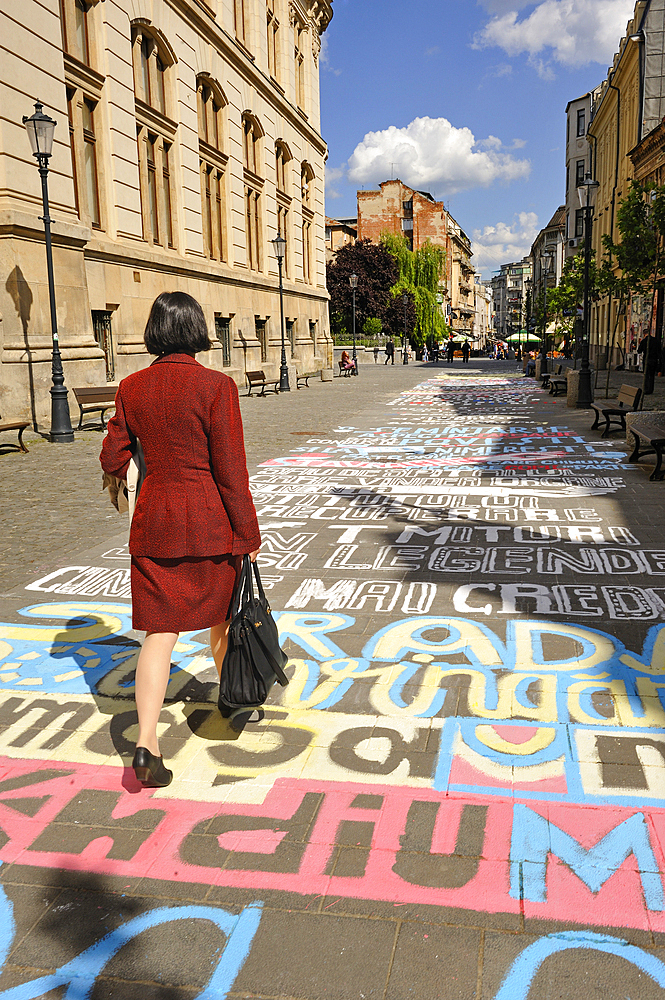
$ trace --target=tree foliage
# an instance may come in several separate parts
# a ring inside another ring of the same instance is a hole
[[[656,292],[665,286],[665,279],[662,274],[665,251],[665,186],[657,186],[651,183],[643,185],[632,179],[628,193],[621,203],[617,212],[617,225],[620,241],[615,243],[609,234],[603,235],[602,239],[605,255],[601,271],[601,285],[604,291],[620,300],[612,339],[613,343],[619,318],[629,297],[633,293],[651,297],[651,328],[656,308]],[[647,364],[645,364],[643,394],[653,391],[651,379],[651,388],[647,388]],[[660,332],[656,331],[656,353],[660,354]]]
[[[381,239],[381,244],[392,256],[398,266],[398,278],[391,290],[392,300],[398,300],[399,306],[394,301],[389,311],[393,324],[401,314],[403,327],[403,311],[402,296],[405,291],[412,301],[413,323],[408,319],[409,309],[407,304],[407,333],[416,345],[422,345],[428,337],[437,340],[447,337],[449,330],[442,315],[438,300],[439,284],[445,270],[446,254],[444,249],[428,241],[415,251],[409,249],[405,237],[391,233],[383,233]],[[399,332],[393,325],[394,332]]]
[[[347,244],[337,251],[334,258],[327,266],[327,285],[330,296],[331,325],[333,334],[352,333],[352,292],[349,279],[354,272],[358,278],[356,293],[356,330],[363,329],[366,321],[371,318],[379,319],[384,326],[388,319],[388,309],[391,290],[398,278],[398,270],[394,258],[382,245],[373,244],[368,238],[352,244]]]
[[[627,289],[637,293],[645,294],[652,290],[654,283],[658,277],[659,265],[663,255],[663,244],[665,237],[665,186],[643,185],[632,179],[628,193],[622,201],[617,212],[617,227],[621,240],[615,243],[607,233],[601,238],[605,249],[606,277],[611,287],[610,272],[617,281],[616,268],[620,270]]]
[[[365,335],[369,337],[378,337],[382,331],[382,321],[376,317],[369,317],[364,323],[362,328]]]
[[[556,331],[563,336],[566,343],[571,340],[578,312],[582,305],[584,296],[584,254],[580,253],[565,260],[560,280],[556,288],[548,290],[547,305],[548,321],[554,317]],[[591,296],[595,296],[599,285],[599,274],[595,260],[595,254],[592,250],[589,262],[589,287]],[[536,312],[537,327],[542,329],[542,299],[540,297]]]

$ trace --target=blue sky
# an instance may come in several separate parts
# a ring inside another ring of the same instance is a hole
[[[356,189],[369,189],[393,175],[443,201],[474,243],[476,265],[487,278],[503,262],[520,258],[563,200],[565,181],[565,105],[603,80],[635,4],[630,0],[409,0],[333,0],[334,17],[324,37],[321,65],[322,133],[328,144],[326,212],[332,217],[356,216]]]

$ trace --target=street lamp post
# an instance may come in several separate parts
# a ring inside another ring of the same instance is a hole
[[[279,279],[280,310],[281,332],[281,355],[279,389],[280,393],[290,391],[287,361],[286,359],[285,336],[284,308],[283,303],[283,277],[282,268],[286,245],[286,241],[278,231],[277,236],[271,241],[273,245],[275,255],[278,263]]]
[[[404,317],[404,325],[403,348],[403,365],[408,365],[407,346],[407,307],[409,299],[408,293],[404,292],[403,295]]]
[[[591,178],[591,174],[587,171],[584,181],[578,188],[580,206],[584,211],[585,220],[584,225],[585,233],[584,256],[584,287],[582,360],[579,374],[577,408],[589,408],[593,400],[593,395],[591,383],[591,372],[589,364],[590,319],[589,300],[589,277],[591,250],[591,239],[593,208],[599,183]]]
[[[548,280],[550,269],[550,265],[554,257],[554,251],[545,247],[540,257],[541,274],[544,278],[543,291],[544,291],[543,312],[543,337],[541,347],[541,376],[548,373],[548,358],[549,338],[547,330],[547,302]]]
[[[356,346],[356,291],[358,283],[358,276],[354,273],[350,276],[349,280],[352,291],[352,336],[353,340],[352,357],[356,377],[358,374],[358,366]]]
[[[23,116],[22,121],[26,128],[32,151],[37,160],[41,184],[43,211],[42,220],[44,224],[52,340],[51,424],[49,438],[50,442],[69,443],[74,441],[74,433],[72,428],[68,402],[68,391],[66,387],[58,336],[51,231],[51,219],[49,213],[48,186],[48,161],[51,156],[56,122],[43,112],[43,105],[38,101],[35,105],[35,113],[29,117]]]

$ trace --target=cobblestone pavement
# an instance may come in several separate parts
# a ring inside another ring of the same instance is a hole
[[[5,545],[0,629],[0,997],[18,1000],[82,996],[177,1000],[182,998],[536,1000],[610,997],[655,1000],[665,990],[665,706],[665,606],[664,483],[649,483],[649,465],[629,465],[623,436],[604,440],[590,430],[591,416],[550,397],[512,365],[473,360],[468,366],[362,366],[360,377],[242,403],[253,488],[264,539],[260,565],[290,658],[290,685],[272,696],[263,721],[236,735],[216,712],[214,675],[205,633],[180,636],[162,722],[164,752],[176,775],[171,787],[151,792],[138,788],[129,765],[137,725],[131,691],[138,636],[131,630],[123,522],[97,493],[100,433],[85,431],[70,448],[29,440],[30,455],[2,455],[1,516]]]

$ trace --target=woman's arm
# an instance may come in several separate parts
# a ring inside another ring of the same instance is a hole
[[[104,440],[100,457],[100,461],[104,472],[126,481],[128,467],[136,439],[127,426],[120,386],[116,395],[115,406],[115,414],[108,424],[108,433]]]
[[[212,471],[233,531],[232,555],[258,552],[261,542],[260,532],[252,498],[250,493],[238,392],[236,384],[226,376],[212,405],[210,436],[210,458]]]

